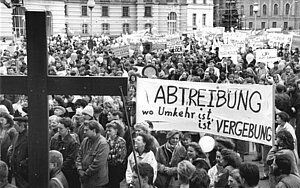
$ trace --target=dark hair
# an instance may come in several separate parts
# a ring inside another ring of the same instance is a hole
[[[228,165],[232,166],[233,168],[237,168],[239,167],[241,163],[240,158],[235,151],[228,149],[223,149],[221,150],[221,154],[223,158],[223,159],[227,161]]]
[[[294,150],[295,146],[294,145],[294,139],[292,135],[289,131],[285,130],[280,130],[276,135],[276,137],[283,141],[283,143],[282,147],[285,149],[287,149]]]
[[[63,124],[65,128],[67,128],[71,129],[73,125],[72,122],[72,120],[68,117],[64,117],[59,119],[59,123]]]
[[[282,111],[276,114],[285,122],[288,122],[289,120],[289,116],[286,112]]]
[[[87,127],[91,130],[95,130],[97,132],[95,133],[100,133],[100,124],[95,120],[88,120],[84,121],[84,126],[89,126]]]
[[[239,170],[241,178],[244,178],[245,181],[248,186],[257,186],[259,182],[259,169],[257,165],[252,163],[243,163],[239,168]]]
[[[153,123],[149,120],[145,120],[145,122],[147,122],[149,126],[150,129],[153,129]]]
[[[206,156],[199,144],[195,142],[192,142],[188,144],[188,146],[194,148],[195,151],[197,155],[195,156],[198,158],[206,158]]]
[[[139,172],[139,175],[143,178],[148,177],[148,182],[146,182],[150,185],[153,185],[154,171],[151,165],[147,163],[139,162],[141,163],[137,163],[137,165],[134,165],[133,170],[133,171],[137,173],[137,168]]]
[[[204,169],[200,168],[196,168],[196,170],[193,175],[189,183],[189,187],[192,188],[200,188],[198,187],[204,188],[208,188],[210,184],[210,179],[207,173]]]
[[[84,108],[84,107],[88,105],[88,102],[82,99],[77,99],[74,104],[76,106],[80,106]]]
[[[149,135],[143,133],[138,133],[140,134],[137,136],[141,136],[143,138],[143,142],[145,143],[144,153],[147,153],[151,150],[152,140]]]
[[[289,158],[287,157],[289,156],[283,155],[277,155],[275,158],[275,162],[278,167],[278,168],[281,172],[281,174],[285,174],[287,175],[291,173],[291,162]]]
[[[121,111],[116,110],[110,113],[114,116],[120,116],[118,117],[123,118],[123,115]]]
[[[106,130],[110,127],[111,127],[117,130],[117,135],[123,137],[124,135],[124,130],[119,121],[115,120],[112,121],[107,124],[106,125]]]

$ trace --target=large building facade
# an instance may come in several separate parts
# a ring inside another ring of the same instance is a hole
[[[213,4],[212,0],[95,0],[95,7],[91,9],[87,6],[87,0],[25,0],[23,6],[8,8],[2,3],[0,5],[0,23],[1,27],[0,32],[1,37],[14,35],[16,38],[25,34],[25,10],[40,11],[46,11],[47,15],[47,31],[49,35],[62,33],[76,35],[87,36],[91,34],[96,35],[106,34],[109,35],[119,35],[123,33],[131,33],[135,31],[151,28],[161,34],[185,33],[208,26],[212,26],[213,22]]]
[[[214,5],[214,21],[213,25],[216,27],[224,27],[226,31],[230,31],[232,29],[230,28],[240,29],[241,25],[239,13],[239,1],[237,0],[215,0],[213,1]],[[242,1],[244,0],[240,0]]]
[[[243,28],[252,29],[261,29],[276,28],[287,29],[300,30],[300,1],[294,0],[248,0],[246,1],[240,0],[239,5],[240,13],[243,25]],[[256,8],[255,6],[259,6]]]

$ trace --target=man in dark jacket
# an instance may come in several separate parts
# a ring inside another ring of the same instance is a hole
[[[107,162],[109,151],[109,146],[106,140],[100,133],[100,124],[95,120],[91,120],[84,124],[84,133],[86,136],[81,144],[76,162],[77,169],[80,177],[81,183],[81,187],[84,188],[96,187],[99,188],[105,187],[109,181],[108,174],[108,162]]]
[[[29,187],[28,180],[28,133],[27,129],[28,123],[28,118],[26,117],[16,117],[15,119],[14,117],[15,124],[15,128],[18,132],[19,133],[18,138],[16,142],[13,147],[13,151],[11,159],[11,164],[13,176],[15,177],[16,185],[21,188],[24,188]]]

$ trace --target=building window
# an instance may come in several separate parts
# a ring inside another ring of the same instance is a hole
[[[196,4],[197,2],[197,0],[193,0],[193,4]]]
[[[202,17],[202,25],[205,26],[206,26],[206,14],[203,14]]]
[[[173,34],[176,33],[177,29],[177,14],[175,12],[171,12],[170,14],[169,12],[168,19],[168,30],[169,34]]]
[[[123,11],[122,16],[125,17],[129,17],[129,7],[123,7]]]
[[[261,29],[264,29],[266,26],[266,22],[261,22]]]
[[[272,28],[276,28],[277,26],[277,22],[272,22]]]
[[[102,26],[102,33],[105,34],[109,34],[110,32],[110,28],[108,23],[103,23]]]
[[[290,8],[290,4],[288,3],[287,2],[285,9],[285,14],[288,15],[289,15]]]
[[[12,9],[13,11],[12,16],[13,14],[13,26],[14,36],[18,38],[22,36],[25,36],[25,8],[23,7],[14,7],[16,8]]]
[[[250,5],[250,16],[253,16],[253,5]]]
[[[253,22],[249,22],[249,29],[252,29],[253,27]]]
[[[206,4],[207,3],[206,0],[203,0],[203,4]]]
[[[196,16],[198,15],[194,14],[193,13],[192,20],[192,25],[195,26],[196,26]]]
[[[87,6],[86,5],[82,5],[81,9],[82,7],[82,16],[87,16]]]
[[[148,3],[152,3],[152,0],[144,0],[144,2]]]
[[[263,16],[266,16],[267,14],[267,7],[264,3],[263,8]]]
[[[88,24],[82,24],[82,34],[87,34],[88,32]]]
[[[241,15],[244,15],[244,5],[241,5],[240,9]]]
[[[68,6],[66,5],[64,5],[64,10],[65,16],[68,16]]]
[[[123,33],[125,34],[129,34],[129,25],[130,24],[126,23],[124,24],[123,25]]]
[[[147,6],[146,5],[145,10],[144,16],[147,17],[151,17],[152,15],[152,7],[151,6]]]
[[[150,23],[146,23],[145,25],[145,29],[148,30],[149,29],[150,30],[152,26],[152,24]]]
[[[284,29],[287,29],[288,27],[288,22],[284,22]]]
[[[278,4],[275,4],[274,7],[274,15],[278,15],[278,8],[279,10]]]
[[[108,6],[102,6],[102,16],[104,17],[108,17],[109,15],[108,10]]]

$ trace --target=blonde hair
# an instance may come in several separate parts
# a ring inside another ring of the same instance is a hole
[[[183,183],[188,184],[189,181],[193,176],[196,170],[196,168],[190,161],[184,160],[179,163],[178,162],[177,171],[179,176],[179,180]]]

